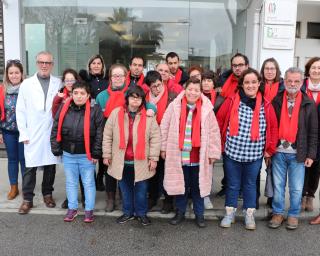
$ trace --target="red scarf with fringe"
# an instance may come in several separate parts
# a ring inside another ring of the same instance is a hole
[[[1,114],[0,112],[1,115],[0,120],[3,121],[5,120],[5,106],[4,108],[5,102],[4,86],[5,85],[0,85],[0,110]]]
[[[227,97],[233,97],[236,92],[238,84],[238,80],[236,76],[232,73],[228,78],[224,84],[222,88],[221,95],[226,98]]]
[[[146,111],[145,107],[142,107],[140,111],[140,118],[137,131],[138,141],[137,139],[136,148],[134,154],[134,158],[137,160],[145,160],[145,143],[146,123]],[[119,111],[118,114],[119,137],[120,139],[119,145],[119,149],[124,150],[126,150],[125,137],[124,125],[124,121],[125,107],[122,106]]]
[[[272,83],[271,85],[266,82],[265,83],[265,87],[264,96],[270,103],[277,94],[279,89],[279,82]]]
[[[302,100],[302,95],[301,91],[299,91],[296,97],[292,113],[291,118],[289,116],[287,104],[287,93],[288,92],[284,91],[282,104],[279,131],[279,138],[287,141],[293,144],[296,140],[296,136],[298,131],[298,123],[300,107]]]
[[[88,160],[92,161],[92,159],[90,149],[90,110],[91,112],[90,100],[88,99],[85,104],[84,126],[84,137],[85,149]],[[62,127],[64,119],[69,109],[69,107],[72,101],[72,98],[69,98],[64,105],[61,110],[59,117],[58,125],[58,129],[56,141],[61,143],[62,138],[61,134],[62,130]]]
[[[309,91],[308,85],[309,83],[308,81],[310,80],[306,79],[306,92],[310,99],[312,99],[314,101],[317,107],[320,102],[320,92],[317,92],[317,98],[315,102],[313,95],[313,93],[310,89]]]
[[[160,125],[162,119],[164,114],[167,107],[168,101],[168,90],[166,85],[163,85],[164,89],[163,95],[161,96],[160,100],[156,103],[157,111],[156,118],[159,125]],[[146,97],[146,101],[149,102],[151,92],[149,91]]]
[[[202,101],[200,97],[196,103],[196,110],[193,115],[195,115],[195,117],[193,117],[192,128],[192,147],[200,147],[201,143],[200,137],[201,121],[201,113]],[[181,151],[183,148],[185,133],[186,124],[187,116],[187,100],[185,95],[182,99],[181,106],[180,122],[179,131],[179,147]]]
[[[111,83],[107,89],[107,93],[109,94],[109,98],[107,102],[105,107],[104,114],[105,118],[108,118],[112,111],[116,108],[124,105],[125,103],[125,92],[127,91],[128,87],[128,85],[126,84],[123,89],[114,91],[112,90],[112,86]]]
[[[230,117],[229,128],[229,132],[230,136],[238,136],[239,124],[239,113],[240,97],[239,93],[237,93],[234,98],[234,102],[231,110]],[[253,115],[251,123],[251,140],[254,141],[258,141],[259,139],[259,118],[260,110],[262,102],[262,96],[260,92],[259,91],[256,97],[256,103],[255,108],[253,112]]]

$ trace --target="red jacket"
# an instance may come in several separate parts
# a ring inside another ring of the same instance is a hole
[[[274,109],[272,105],[269,101],[264,98],[264,109],[265,111],[267,128],[266,133],[266,139],[265,152],[271,156],[275,153],[278,141],[278,123],[276,115]],[[224,148],[226,141],[227,127],[228,129],[229,123],[230,115],[234,100],[234,97],[228,97],[221,106],[216,115],[221,134],[222,152],[224,152]]]

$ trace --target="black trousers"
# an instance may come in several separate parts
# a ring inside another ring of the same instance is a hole
[[[314,195],[317,190],[319,182],[320,172],[320,162],[318,161],[314,161],[311,167],[306,167],[305,170],[305,175],[303,192],[303,196],[314,197]]]
[[[35,185],[36,185],[36,176],[37,168],[39,167],[26,167],[23,177],[22,186],[23,196],[25,201],[33,202],[31,201],[33,201]],[[43,173],[42,188],[42,192],[43,196],[50,195],[51,195],[54,190],[53,186],[55,178],[56,170],[56,165],[45,165],[47,166],[43,166]]]

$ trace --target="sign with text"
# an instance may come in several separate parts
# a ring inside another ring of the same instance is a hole
[[[296,1],[291,0],[266,0],[265,3],[265,12],[264,23],[267,24],[278,24],[295,25],[296,21],[297,3]]]
[[[293,26],[277,25],[266,25],[264,26],[263,41],[263,48],[272,49],[283,49],[290,50],[294,48],[295,38],[295,27]]]

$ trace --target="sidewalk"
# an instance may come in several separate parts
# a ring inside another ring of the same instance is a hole
[[[35,190],[34,207],[30,212],[32,214],[39,214],[62,215],[66,213],[66,209],[61,209],[60,207],[65,198],[65,179],[62,165],[58,165],[57,168],[56,177],[53,196],[56,201],[57,205],[55,208],[51,209],[47,208],[43,202],[41,193],[42,171],[38,171],[37,178],[37,185]],[[16,213],[22,201],[21,194],[14,200],[10,201],[6,199],[7,194],[9,190],[9,183],[7,169],[7,158],[0,158],[0,212],[9,212]],[[216,197],[216,193],[220,190],[220,183],[223,173],[221,163],[217,163],[214,170],[213,196],[211,194],[211,199],[214,209],[205,211],[206,219],[220,219],[224,214],[224,198]],[[96,201],[96,207],[95,214],[99,216],[119,216],[122,214],[120,205],[118,201],[116,209],[113,213],[107,213],[104,211],[105,205],[105,192],[97,192]],[[263,166],[261,173],[261,187],[260,208],[256,213],[256,219],[265,219],[268,214],[268,210],[266,206],[266,198],[263,196],[265,184],[265,171]],[[172,218],[174,213],[166,215],[160,213],[161,201],[158,206],[154,207],[148,214],[151,218]],[[319,194],[317,191],[314,203],[315,212],[304,212],[301,214],[301,218],[310,218],[318,214],[319,214]],[[237,213],[238,216],[242,216],[242,201],[239,201],[239,205]],[[189,206],[186,215],[187,218],[194,218],[193,213]],[[286,198],[286,206],[288,206],[289,197],[287,193]],[[21,177],[20,175],[19,180],[20,194],[21,192]],[[81,203],[79,203],[79,207],[80,211],[83,211]]]

